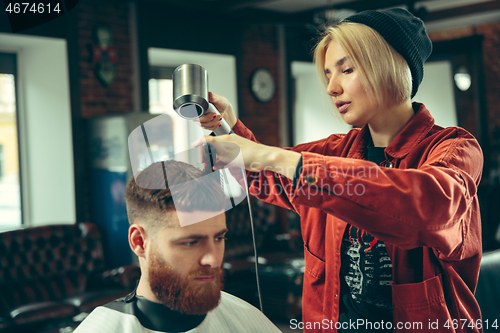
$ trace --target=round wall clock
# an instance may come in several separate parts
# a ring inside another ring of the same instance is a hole
[[[264,68],[259,68],[254,71],[251,77],[250,82],[250,88],[254,96],[258,101],[263,103],[268,102],[273,98],[275,91],[275,85],[273,77],[270,71]]]

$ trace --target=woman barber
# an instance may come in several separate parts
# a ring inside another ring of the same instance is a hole
[[[210,94],[210,99],[236,134],[205,138],[207,143],[231,142],[239,146],[244,158],[250,193],[267,202],[294,210],[300,215],[306,265],[303,288],[303,324],[306,332],[329,332],[412,331],[431,332],[480,332],[480,311],[473,295],[477,281],[481,256],[481,235],[479,209],[476,191],[482,172],[482,152],[475,138],[465,130],[457,127],[443,128],[435,124],[430,112],[423,104],[411,101],[423,77],[423,64],[431,53],[432,45],[422,21],[403,9],[360,12],[327,29],[315,49],[315,62],[328,93],[345,122],[358,127],[345,134],[334,134],[324,139],[285,149],[262,145],[234,114],[230,103],[222,96]],[[203,127],[212,130],[219,126],[219,119],[209,114],[200,118]],[[224,161],[225,150],[217,148],[218,158]]]

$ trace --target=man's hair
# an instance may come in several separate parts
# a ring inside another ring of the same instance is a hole
[[[193,166],[183,162],[169,160],[152,164],[135,176],[131,177],[126,187],[125,196],[128,217],[130,225],[136,223],[151,228],[170,226],[165,213],[177,210],[188,211],[196,211],[200,210],[211,211],[218,211],[223,209],[225,195],[219,182],[219,171],[207,174]]]
[[[404,58],[375,30],[363,24],[350,22],[342,22],[337,25],[329,27],[325,30],[314,50],[314,59],[321,81],[326,85],[327,81],[324,71],[326,50],[333,39],[337,41],[350,59],[359,74],[362,83],[366,90],[380,105],[384,103],[395,103],[399,104],[411,96],[412,86],[412,78],[410,69]]]

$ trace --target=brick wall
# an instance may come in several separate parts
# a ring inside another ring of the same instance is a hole
[[[479,35],[483,35],[483,47],[482,51],[483,57],[484,81],[486,100],[488,123],[488,134],[491,144],[494,144],[493,137],[493,132],[496,127],[500,127],[500,23],[492,23],[488,24],[480,25],[476,27],[470,27],[447,31],[434,33],[430,34],[430,37],[434,42],[439,41],[457,39],[470,36]]]
[[[499,249],[499,243],[494,237],[498,227],[498,218],[500,214],[498,206],[498,199],[495,195],[498,191],[493,175],[498,172],[500,155],[499,147],[494,138],[494,134],[495,128],[500,128],[500,23],[491,23],[477,26],[430,34],[432,41],[442,41],[458,39],[471,36],[479,35],[483,37],[482,48],[482,61],[484,84],[484,93],[486,101],[488,130],[488,135],[486,139],[490,144],[489,154],[485,150],[485,164],[486,172],[483,173],[482,182],[478,189],[479,200],[481,208],[482,230],[482,241],[483,251],[489,251]],[[466,125],[473,127],[473,119],[464,115],[459,114],[466,129]],[[467,104],[477,103],[477,100],[468,100]]]
[[[280,122],[288,120],[282,118],[280,113],[281,105],[279,74],[279,63],[280,59],[278,33],[277,27],[273,25],[252,25],[243,28],[242,41],[241,58],[239,62],[240,66],[239,70],[240,74],[238,81],[240,92],[240,113],[239,117],[243,122],[254,134],[259,141],[264,144],[274,146],[282,146],[280,128]],[[268,69],[272,73],[275,83],[275,94],[271,101],[264,103],[258,102],[253,96],[250,89],[250,81],[252,73],[257,69],[262,67]],[[289,221],[294,219],[298,221],[298,215],[280,207],[276,207],[276,218],[280,226],[278,232],[286,232],[298,228],[290,225]]]
[[[279,59],[278,36],[277,27],[270,25],[252,25],[245,28],[242,37],[242,50],[240,64],[240,76],[239,83],[241,91],[240,98],[240,117],[247,127],[251,129],[259,141],[267,145],[280,146],[280,137],[279,128],[280,116],[279,73]],[[250,79],[253,71],[261,67],[267,68],[272,74],[275,80],[276,87],[274,97],[267,103],[261,103],[256,100],[251,93],[250,86]]]
[[[129,25],[129,7],[127,2],[92,0],[85,0],[79,2],[78,11],[78,32],[80,56],[79,60],[81,103],[81,113],[84,118],[108,114],[128,112],[133,109],[132,90],[132,78],[131,51]],[[95,42],[94,29],[102,25],[111,28],[113,35],[112,45],[116,47],[118,60],[115,66],[116,75],[112,83],[106,87],[97,79],[95,72],[96,64],[92,62],[92,46]]]
[[[496,23],[494,24],[484,25],[477,27],[477,33],[484,36],[483,49],[483,59],[486,100],[488,111],[488,118],[490,138],[491,140],[493,138],[492,134],[495,127],[500,127],[500,23]]]

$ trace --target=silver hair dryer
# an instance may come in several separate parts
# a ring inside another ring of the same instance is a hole
[[[173,77],[173,106],[176,113],[183,118],[188,119],[196,119],[207,113],[211,113],[220,114],[213,104],[209,103],[208,96],[208,75],[206,70],[201,66],[194,64],[184,64],[179,66],[174,70]],[[255,235],[252,214],[249,200],[248,200],[250,219],[254,249],[257,289],[260,307],[262,312],[262,305],[258,269],[258,257],[255,242]],[[222,126],[213,131],[212,135],[221,135],[234,133],[223,118],[221,121]],[[204,170],[211,173],[216,160],[216,153],[214,148],[209,143],[206,147],[210,161],[211,167]],[[226,169],[220,169],[221,184],[225,182],[225,188],[230,189],[225,173]],[[232,205],[235,206],[231,195],[229,195]],[[246,185],[246,192],[248,197],[248,189]]]
[[[208,73],[203,67],[195,64],[184,64],[179,66],[174,70],[173,77],[173,107],[177,114],[185,119],[196,119],[205,114],[211,113],[220,114],[213,104],[209,103],[208,94]],[[221,126],[212,132],[216,135],[221,135],[233,133],[230,127],[223,118],[221,121]]]

